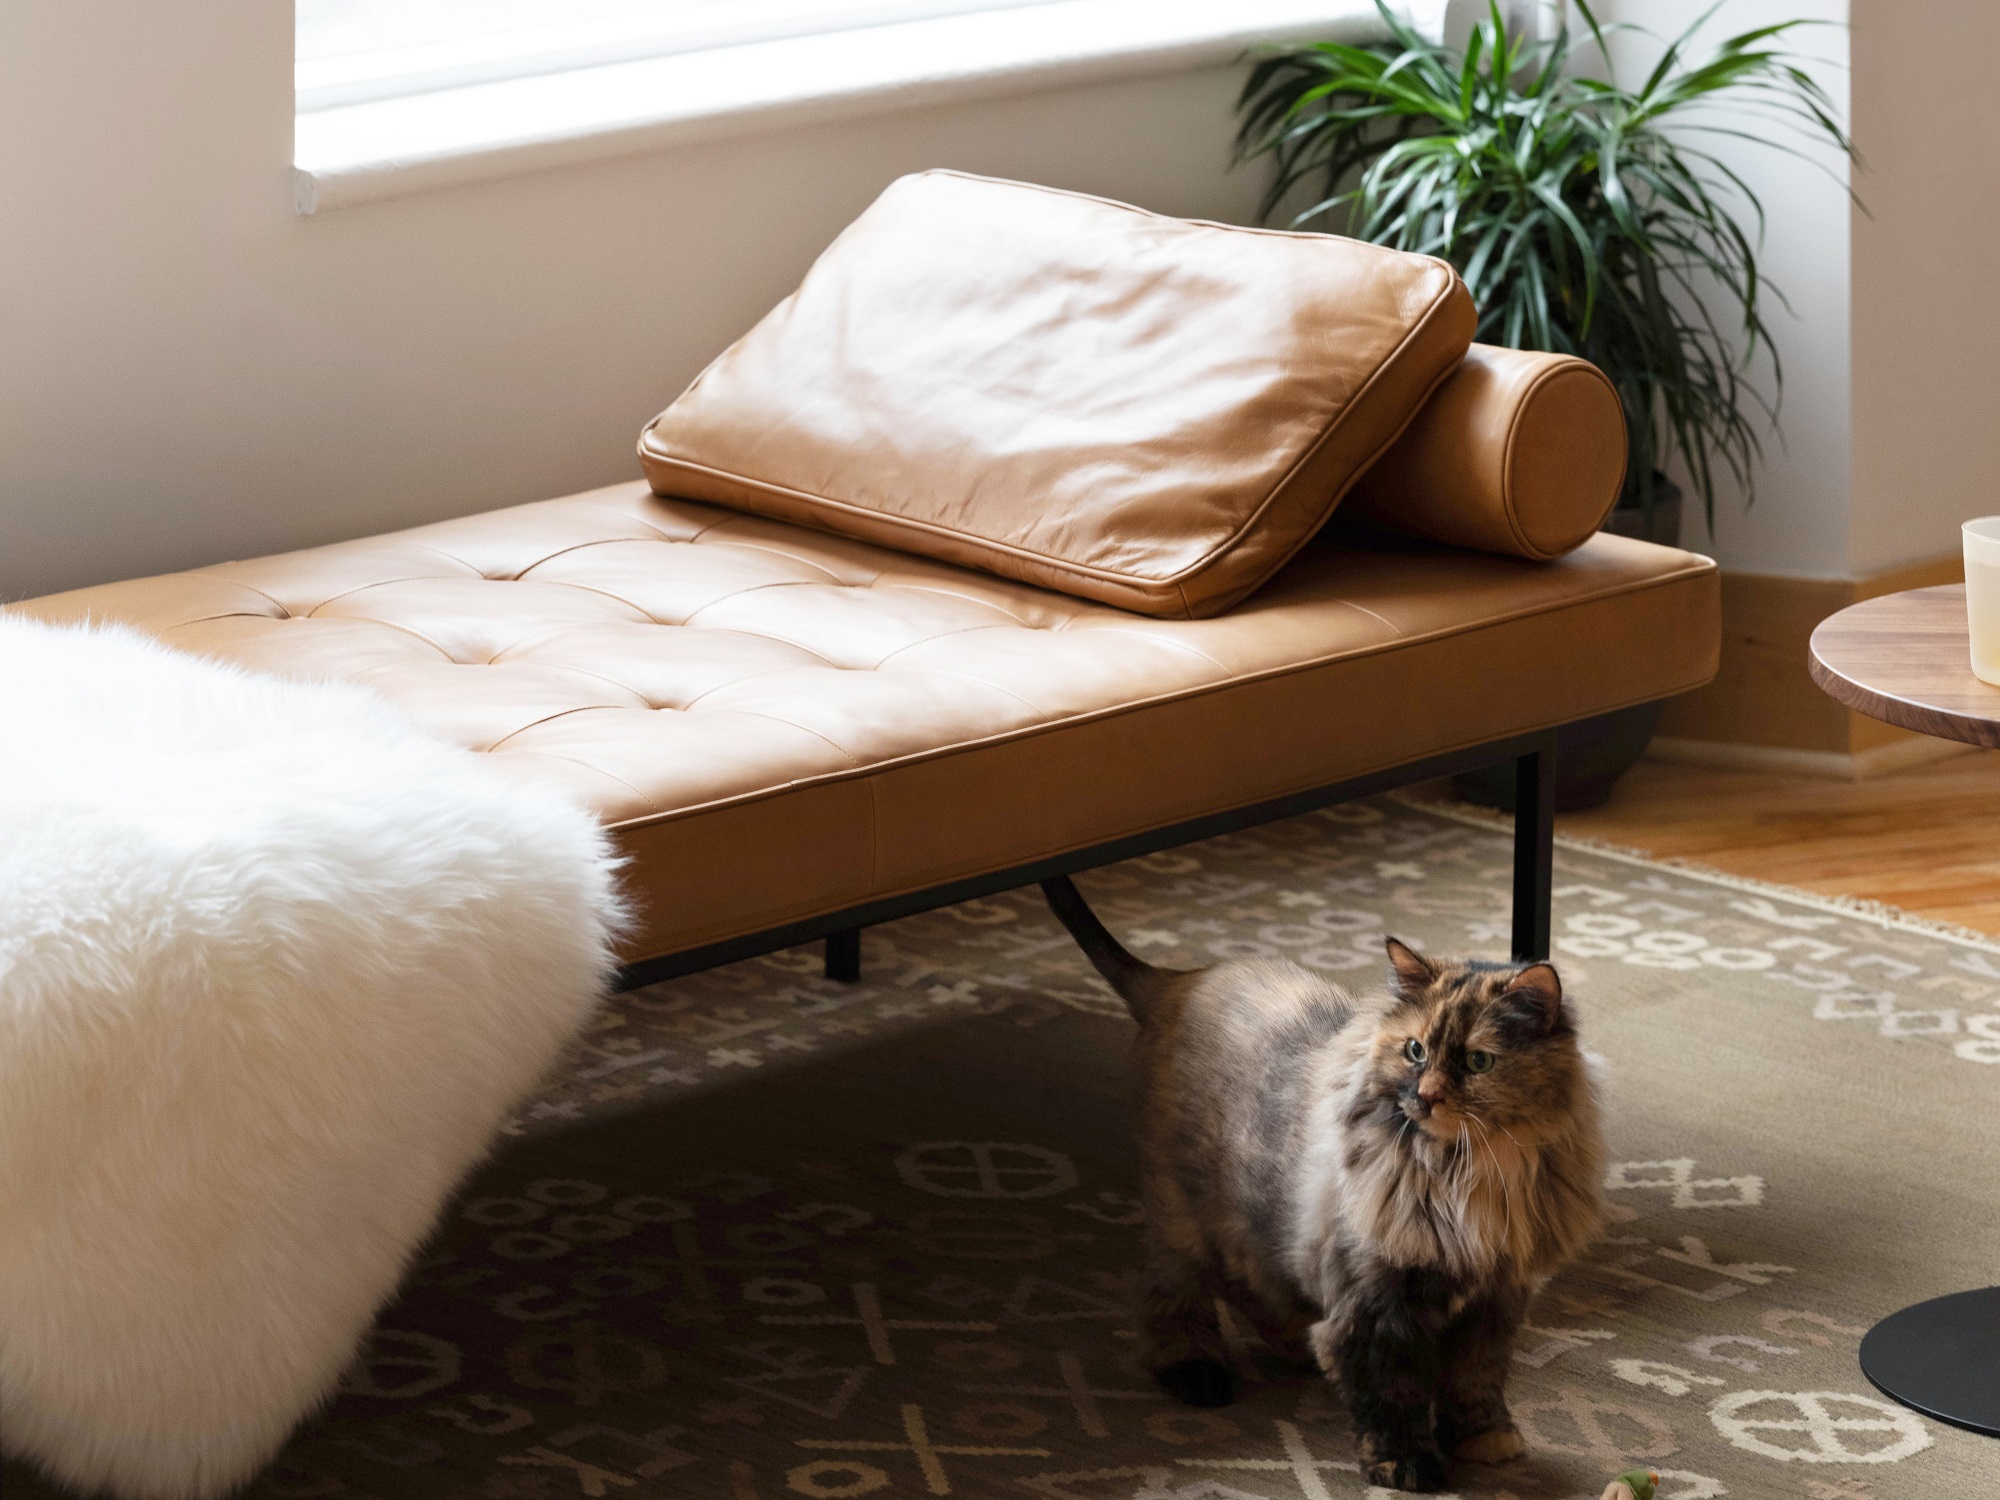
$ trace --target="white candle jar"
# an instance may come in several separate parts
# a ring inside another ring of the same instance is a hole
[[[1965,522],[1962,528],[1971,670],[1982,681],[2000,687],[2000,516],[1990,516]]]

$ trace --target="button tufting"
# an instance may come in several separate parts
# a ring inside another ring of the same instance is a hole
[[[1556,715],[1609,692],[1592,674],[1617,671],[1624,695],[1698,677],[1684,649],[1593,653],[1570,673],[1535,678],[1550,704],[1492,691],[1493,662],[1555,649],[1548,631],[1586,628],[1583,603],[1622,592],[1685,600],[1680,557],[1598,540],[1562,562],[1534,568],[1469,554],[1309,551],[1243,610],[1202,621],[1155,620],[798,528],[663,499],[632,485],[317,550],[97,589],[25,606],[135,624],[178,646],[266,670],[352,678],[388,695],[435,732],[569,787],[614,822],[658,815],[706,820],[709,806],[783,805],[753,835],[718,837],[708,856],[677,865],[692,887],[658,903],[664,914],[740,881],[704,873],[766,858],[810,865],[855,851],[866,882],[927,879],[968,852],[968,825],[1004,840],[1069,837],[1041,826],[1055,816],[1099,827],[1174,766],[1251,772],[1275,793],[1355,757],[1392,754],[1427,722],[1421,713],[1362,712],[1408,669],[1379,655],[1461,631],[1481,639],[1432,658],[1425,679],[1466,737],[1511,732],[1522,713]],[[1700,642],[1692,605],[1667,603],[1609,615],[1647,621],[1648,642]],[[963,753],[997,765],[1005,767],[964,780],[942,757]],[[1225,794],[1204,782],[1174,794],[1192,814]]]

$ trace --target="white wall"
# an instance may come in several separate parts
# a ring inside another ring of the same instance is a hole
[[[1753,142],[1710,137],[1706,145],[1748,182],[1768,214],[1762,261],[1764,272],[1790,303],[1790,312],[1773,298],[1765,313],[1785,369],[1780,431],[1768,437],[1754,505],[1746,510],[1734,490],[1718,492],[1713,539],[1696,509],[1684,516],[1682,542],[1736,570],[1824,578],[1850,576],[1850,256],[1847,170],[1838,153],[1826,147],[1813,152],[1822,170]],[[1691,55],[1698,59],[1714,41],[1755,27],[1801,17],[1827,23],[1796,32],[1792,46],[1820,60],[1813,74],[1846,112],[1848,89],[1847,0],[1729,0],[1701,34]],[[1712,0],[1618,0],[1598,8],[1601,19],[1641,26],[1659,39],[1679,34]],[[1621,81],[1636,83],[1659,56],[1659,45],[1630,34],[1615,46]],[[1773,387],[1766,371],[1759,378],[1768,395]]]
[[[1854,515],[1851,562],[1860,574],[1957,549],[1961,521],[2000,511],[2000,276],[1996,276],[1996,247],[2000,247],[2000,96],[1990,75],[2000,45],[2000,7],[1991,0],[1932,0],[1925,5],[1854,0],[1856,138],[1866,164],[1856,181],[1869,212],[1854,216]]]
[[[939,164],[1096,191],[1172,213],[1245,220],[1255,206],[1256,174],[1228,171],[1236,74],[1224,69],[749,137],[298,219],[290,206],[292,7],[283,0],[66,0],[8,7],[0,85],[0,598],[339,539],[634,477],[636,432],[711,357],[787,292],[819,249],[896,174]]]
[[[2000,37],[2000,7],[1987,0],[1851,0],[1731,0],[1709,31],[1804,15],[1852,25],[1811,34],[1805,43],[1829,62],[1817,75],[1847,112],[1862,161],[1850,176],[1858,207],[1832,181],[1745,144],[1721,153],[1752,180],[1772,214],[1767,249],[1771,277],[1790,295],[1796,316],[1772,319],[1787,363],[1785,446],[1772,452],[1755,510],[1719,515],[1716,556],[1743,571],[1858,579],[1955,553],[1962,520],[2000,510],[2000,280],[1992,269],[2000,234],[2000,95],[1988,77]],[[1695,0],[1620,0],[1620,15],[1663,31],[1697,11]],[[1702,547],[1700,530],[1688,528],[1683,541]]]
[[[284,0],[66,0],[8,7],[0,86],[0,598],[341,538],[632,477],[638,426],[790,287],[823,243],[897,173],[940,164],[1084,188],[1171,212],[1246,220],[1260,178],[1228,169],[1236,73],[1220,70],[761,135],[297,219],[290,208],[291,8]],[[1714,542],[1694,520],[1683,540],[1744,571],[1841,578],[1952,550],[1961,517],[1999,509],[2000,425],[1987,412],[2000,379],[2000,298],[1987,262],[2000,231],[2000,108],[1981,71],[2000,38],[2000,9],[1986,0],[1939,0],[1921,16],[1888,0],[1855,0],[1858,128],[1873,170],[1858,181],[1877,217],[1853,223],[1839,182],[1744,143],[1723,150],[1766,197],[1766,268],[1794,305],[1771,313],[1788,369],[1783,444],[1773,441],[1754,510],[1724,500]],[[1798,14],[1844,22],[1848,0],[1730,0],[1710,34]],[[1691,18],[1704,0],[1613,0],[1605,14],[1663,32]],[[1831,27],[1812,37],[1829,90],[1846,102],[1848,33]],[[1459,28],[1474,0],[1452,0]]]

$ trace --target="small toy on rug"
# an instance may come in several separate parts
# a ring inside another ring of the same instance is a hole
[[[1609,1483],[1599,1500],[1654,1500],[1659,1478],[1657,1472],[1641,1469],[1627,1470],[1617,1476]]]

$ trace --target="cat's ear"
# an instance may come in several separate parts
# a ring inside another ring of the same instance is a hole
[[[1529,965],[1511,979],[1502,998],[1515,1004],[1536,1017],[1544,1030],[1552,1030],[1560,1017],[1563,997],[1560,979],[1552,965],[1545,962]]]
[[[1385,939],[1386,949],[1402,994],[1413,997],[1425,991],[1435,980],[1438,970],[1419,953],[1391,936]]]

